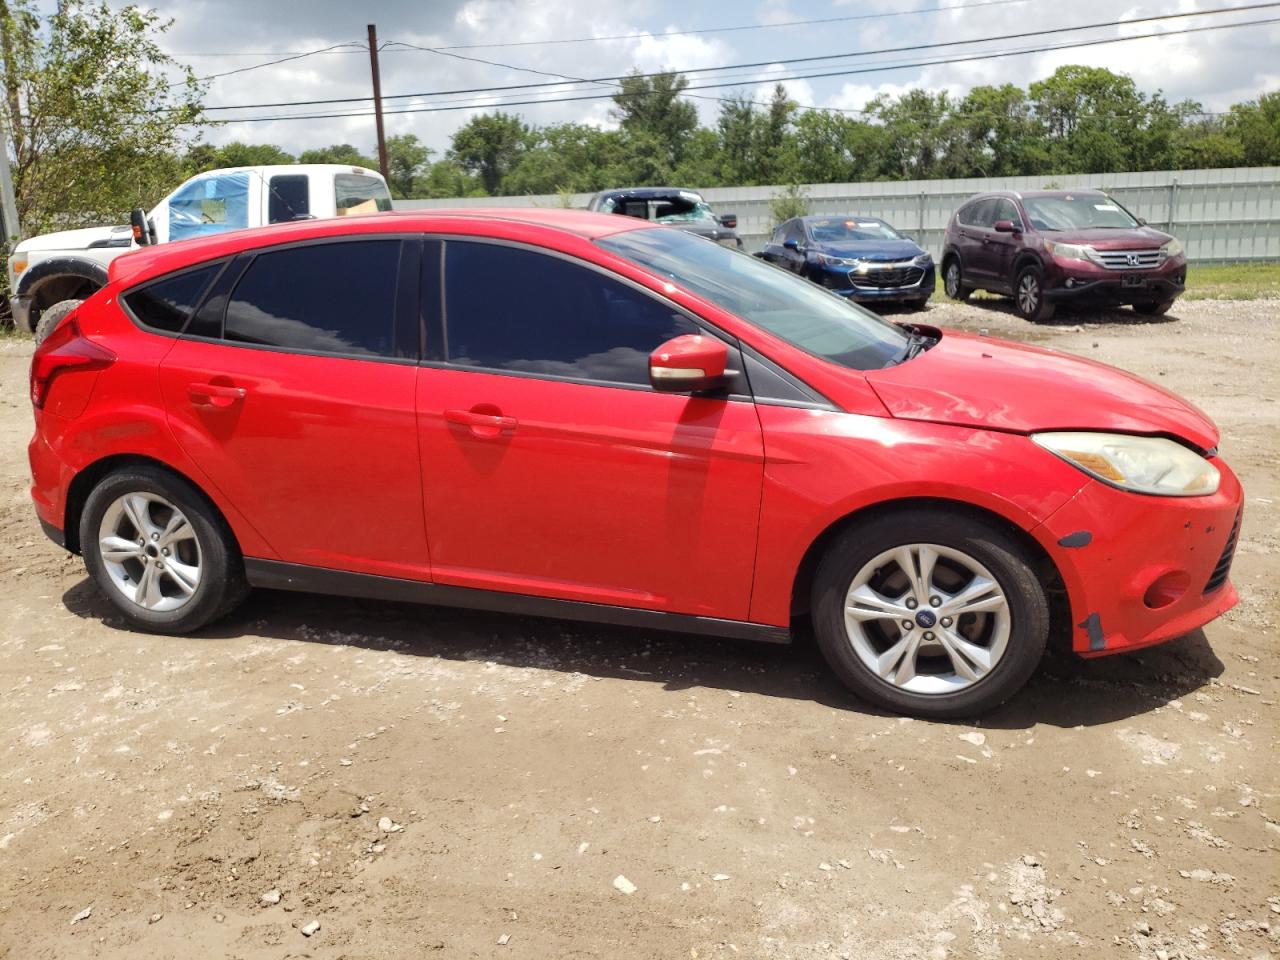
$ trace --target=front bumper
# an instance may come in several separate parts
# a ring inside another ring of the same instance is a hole
[[[1185,257],[1179,255],[1156,268],[1143,270],[1113,270],[1083,261],[1054,259],[1054,269],[1047,274],[1044,294],[1046,299],[1057,302],[1072,301],[1093,301],[1119,304],[1158,303],[1175,299],[1184,293],[1187,269]]]
[[[1035,531],[1059,568],[1071,600],[1073,650],[1088,657],[1142,648],[1181,636],[1213,620],[1236,604],[1238,597],[1227,577],[1239,532],[1244,493],[1236,477],[1220,459],[1212,460],[1221,473],[1220,489],[1212,496],[1184,498],[1147,496],[1119,490],[1098,481],[1091,481]]]
[[[845,267],[824,267],[819,279],[822,285],[838,295],[857,302],[894,301],[927,301],[934,291],[936,283],[936,269],[932,263],[922,266],[909,261],[899,264],[876,264],[864,274]],[[894,282],[900,275],[905,282]],[[881,272],[888,276],[876,276]]]

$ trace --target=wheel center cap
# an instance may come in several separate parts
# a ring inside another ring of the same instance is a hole
[[[930,610],[919,610],[915,615],[916,623],[923,628],[931,628],[936,624],[937,620],[936,614]]]
[[[158,549],[152,544],[148,544],[145,548],[145,553],[150,557],[157,557],[159,553]]]

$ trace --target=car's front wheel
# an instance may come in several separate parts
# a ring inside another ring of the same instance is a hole
[[[1049,630],[1049,604],[1028,550],[997,526],[944,510],[885,514],[850,530],[826,553],[815,574],[812,602],[815,635],[823,655],[839,678],[855,693],[877,705],[899,713],[942,719],[972,716],[994,708],[1021,689],[1041,660]]]
[[[1050,319],[1054,315],[1055,309],[1054,304],[1045,298],[1043,284],[1043,274],[1038,266],[1030,265],[1023,268],[1018,274],[1015,282],[1014,303],[1019,315],[1032,322],[1038,322]]]
[[[145,464],[109,473],[90,493],[81,516],[80,541],[87,569],[107,598],[122,612],[133,627],[152,632],[181,634],[196,630],[231,611],[248,593],[241,557],[233,536],[220,514],[194,486],[174,474]]]
[[[1133,305],[1134,311],[1142,315],[1151,316],[1163,316],[1171,309],[1174,304],[1174,299],[1155,303],[1139,303]]]

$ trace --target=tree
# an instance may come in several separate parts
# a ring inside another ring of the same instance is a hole
[[[162,51],[157,40],[171,24],[153,11],[130,6],[115,11],[106,1],[62,0],[54,14],[41,21],[34,0],[0,0],[0,53],[4,56],[5,119],[13,144],[12,172],[19,217],[26,235],[64,228],[122,221],[132,206],[150,206],[182,177],[177,155],[201,119],[200,91],[193,74]],[[171,81],[174,68],[182,78],[175,87]]]
[[[233,141],[220,147],[203,144],[194,145],[183,159],[184,172],[189,176],[217,168],[277,164],[291,164],[296,162],[294,156],[271,144],[249,144]]]
[[[614,107],[611,113],[618,121],[623,133],[650,155],[652,164],[672,170],[683,158],[685,147],[698,125],[696,107],[679,95],[689,83],[680,73],[668,72],[645,76],[637,71],[620,81],[620,91],[613,96]],[[661,145],[661,153],[653,156],[654,146]]]
[[[500,112],[475,116],[453,135],[449,156],[469,172],[479,176],[486,192],[491,195],[497,195],[503,179],[514,168],[532,141],[532,132],[517,116]]]
[[[415,196],[418,181],[429,165],[431,155],[434,151],[420,143],[416,135],[406,134],[389,137],[386,141],[386,146],[388,165],[388,184],[393,197],[404,199]]]
[[[1239,143],[1243,164],[1254,166],[1280,164],[1280,91],[1260,95],[1259,99],[1232,106],[1225,120],[1224,127]]]
[[[338,144],[304,151],[298,157],[298,162],[306,164],[315,163],[329,163],[363,167],[367,169],[378,170],[378,163],[376,159],[362,154],[353,144]]]

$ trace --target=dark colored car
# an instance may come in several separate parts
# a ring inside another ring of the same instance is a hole
[[[742,250],[743,244],[736,231],[737,215],[731,214],[717,215],[698,192],[684,188],[668,187],[639,187],[607,190],[594,195],[589,202],[587,209],[594,212],[620,214],[678,228],[714,241],[730,248]]]
[[[931,255],[880,218],[856,216],[806,216],[786,221],[776,228],[769,242],[756,256],[803,276],[840,295],[859,302],[888,301],[903,302],[918,309],[924,306],[935,288],[935,270]]]
[[[1132,306],[1135,311],[1152,317],[1165,314],[1185,288],[1187,262],[1181,241],[1152,228],[1102,191],[1070,191],[1000,192],[975,196],[957,210],[947,227],[942,264],[945,291],[951,298],[964,301],[975,288],[1012,296],[1019,315],[1035,322],[1051,318],[1058,303],[1071,302]]]

